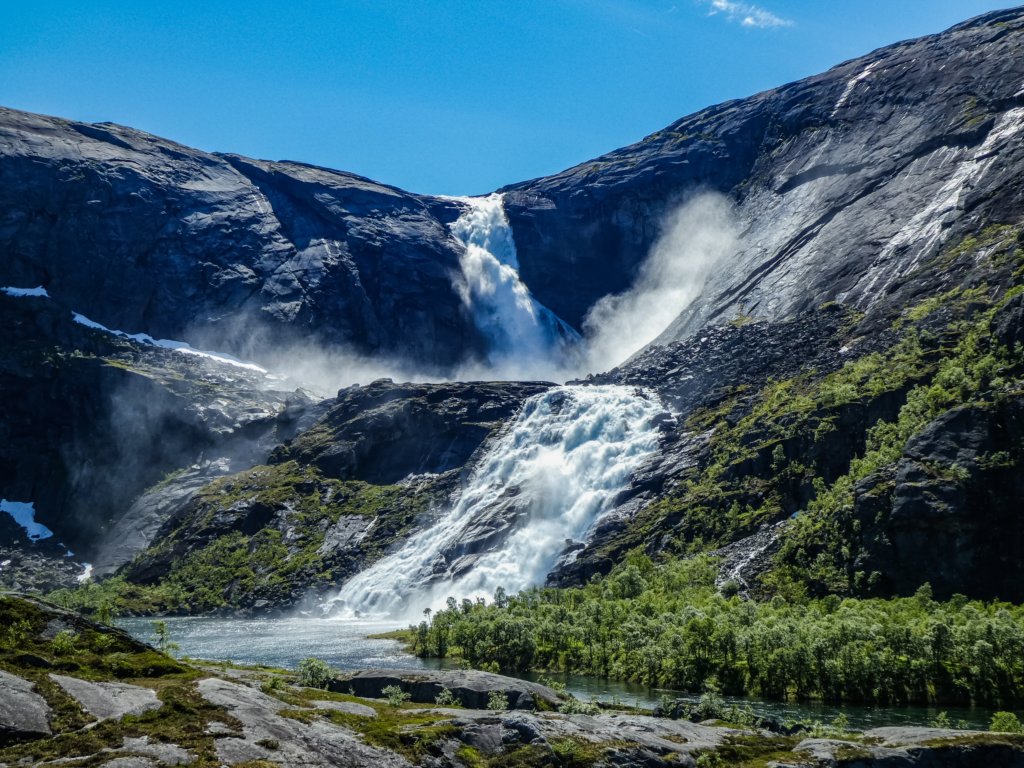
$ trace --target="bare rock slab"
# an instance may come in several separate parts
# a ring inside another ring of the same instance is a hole
[[[17,740],[41,737],[51,735],[51,730],[49,722],[50,709],[44,698],[33,691],[31,682],[0,670],[0,745]]]
[[[152,710],[159,709],[162,705],[155,692],[151,689],[128,684],[107,682],[97,683],[51,673],[50,677],[67,693],[79,703],[86,712],[100,720],[111,719],[119,719],[127,715],[140,715]]]
[[[122,750],[155,759],[161,765],[167,766],[188,765],[195,761],[195,756],[187,750],[177,745],[154,742],[150,741],[147,736],[135,738],[127,737],[123,739]]]
[[[371,718],[377,718],[377,712],[373,708],[366,705],[355,702],[327,701],[313,701],[312,703],[317,709],[332,711],[337,711],[353,715]]]
[[[198,682],[197,687],[205,699],[212,704],[223,707],[244,726],[242,735],[216,739],[215,745],[219,760],[226,766],[256,760],[270,760],[283,768],[321,766],[392,768],[407,768],[410,764],[398,755],[363,743],[357,735],[335,724],[318,720],[308,724],[279,714],[286,706],[283,702],[248,686],[216,678],[208,678]]]
[[[119,757],[102,764],[99,768],[156,768],[156,763],[148,758],[138,757]]]

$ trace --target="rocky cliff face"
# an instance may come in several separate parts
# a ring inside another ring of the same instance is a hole
[[[40,286],[105,326],[167,338],[207,342],[207,346],[255,357],[284,342],[304,340],[365,353],[397,354],[436,371],[448,368],[480,343],[453,287],[460,249],[444,224],[456,218],[459,207],[448,201],[420,197],[352,175],[293,163],[272,163],[206,153],[121,126],[84,124],[0,109],[0,245],[7,255],[0,269],[0,285]]]
[[[259,371],[119,336],[76,322],[69,307],[54,298],[39,296],[9,296],[0,292],[0,321],[5,329],[5,346],[0,358],[0,388],[6,407],[0,426],[0,494],[4,499],[34,504],[35,521],[47,527],[54,535],[34,543],[4,514],[5,534],[0,540],[0,562],[11,556],[12,563],[0,569],[0,584],[27,586],[40,578],[39,558],[49,559],[57,574],[42,580],[51,587],[81,573],[81,564],[70,569],[69,552],[75,552],[75,563],[93,560],[105,540],[124,551],[119,564],[147,545],[164,517],[153,514],[139,494],[156,485],[164,502],[187,495],[214,478],[264,460],[275,445],[289,437],[316,411],[314,398],[299,390],[288,391]]]
[[[666,211],[697,190],[716,189],[736,200],[746,235],[741,253],[717,270],[702,296],[665,334],[664,340],[680,339],[708,322],[744,313],[777,320],[834,299],[866,308],[893,291],[944,244],[978,228],[981,222],[1013,223],[1024,202],[1016,181],[1022,159],[1017,136],[1024,121],[1023,12],[1012,10],[988,14],[938,35],[890,46],[812,78],[690,115],[634,144],[558,174],[504,189],[524,281],[543,304],[577,328],[598,298],[626,289],[660,232]],[[0,116],[0,187],[4,192],[0,242],[10,256],[0,268],[0,283],[43,286],[107,326],[172,338],[214,339],[227,350],[257,354],[268,342],[311,334],[320,341],[368,352],[401,355],[443,371],[483,344],[452,285],[461,248],[447,227],[461,211],[458,201],[413,195],[354,175],[303,165],[204,153],[120,125],[89,125],[2,109]]]

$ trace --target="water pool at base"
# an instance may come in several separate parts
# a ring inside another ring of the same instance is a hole
[[[179,654],[186,657],[294,669],[303,658],[316,657],[341,670],[376,668],[405,669],[436,669],[454,666],[442,660],[417,658],[403,651],[399,641],[384,639],[370,639],[369,635],[406,627],[405,623],[352,619],[252,619],[174,617],[165,619],[171,640],[180,646]],[[987,728],[993,710],[981,708],[959,708],[832,706],[815,703],[781,702],[726,697],[726,702],[751,706],[757,714],[785,719],[814,719],[830,723],[838,714],[846,714],[851,728],[864,729],[889,725],[929,725],[940,711],[945,711],[953,724],[962,720],[971,728]],[[582,700],[596,700],[650,708],[656,705],[664,694],[697,702],[699,696],[587,676],[549,675],[554,679],[565,683],[568,690]],[[155,643],[152,618],[121,619],[117,624],[144,642]],[[524,679],[537,680],[537,674],[523,674]]]

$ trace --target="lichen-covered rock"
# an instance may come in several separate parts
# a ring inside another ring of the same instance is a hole
[[[198,687],[205,699],[215,706],[223,707],[243,725],[242,736],[216,738],[217,757],[228,765],[256,760],[271,760],[281,766],[373,766],[377,768],[398,768],[410,764],[394,753],[365,744],[350,731],[319,719],[307,723],[278,714],[287,707],[283,702],[246,686],[223,680],[208,678],[198,682]]]

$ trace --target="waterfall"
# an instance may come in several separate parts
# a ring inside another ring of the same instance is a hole
[[[518,415],[492,443],[473,470],[458,500],[431,526],[411,536],[401,548],[350,579],[328,605],[330,610],[349,615],[415,616],[426,607],[437,608],[450,596],[458,598],[490,597],[499,586],[511,594],[543,582],[569,543],[584,540],[602,515],[607,513],[637,467],[658,448],[657,416],[664,410],[656,398],[622,386],[565,386],[528,398]]]
[[[472,314],[477,327],[487,342],[487,373],[491,376],[519,378],[536,376],[558,378],[568,352],[579,340],[579,334],[534,298],[519,277],[519,265],[511,228],[505,213],[502,194],[493,194],[482,198],[456,198],[468,207],[451,226],[452,233],[465,247],[460,259],[461,277],[456,286],[463,303]]]

